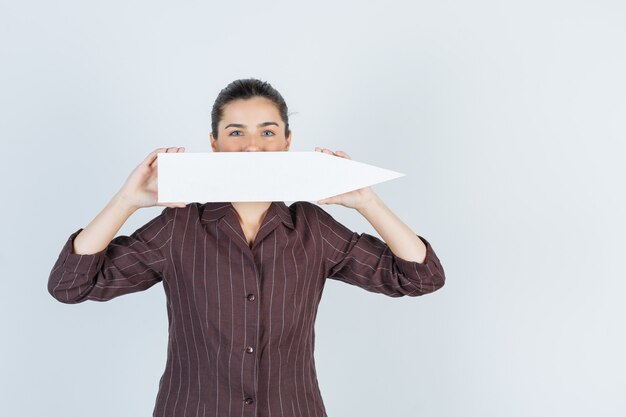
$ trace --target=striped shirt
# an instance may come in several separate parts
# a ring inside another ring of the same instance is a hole
[[[392,297],[418,296],[435,291],[444,285],[445,277],[441,263],[427,240],[418,235],[428,249],[423,264],[396,257],[385,242],[370,234],[352,232],[316,204],[300,200],[288,206],[283,202],[272,202],[250,247],[233,205],[227,202],[191,203],[183,208],[167,208],[129,236],[117,236],[100,252],[82,255],[73,253],[73,240],[82,228],[69,236],[49,276],[48,291],[58,301],[70,304],[87,300],[106,301],[122,295],[145,290],[162,281],[166,296],[169,334],[166,365],[160,380],[153,417],[291,416],[314,417],[327,416],[317,381],[314,358],[314,324],[326,277]]]

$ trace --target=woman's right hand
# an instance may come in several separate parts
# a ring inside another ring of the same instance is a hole
[[[158,206],[177,207],[185,207],[187,203],[157,203],[158,194],[157,181],[158,178],[157,155],[162,152],[169,153],[177,153],[186,151],[184,147],[170,147],[168,148],[158,148],[151,152],[131,173],[118,193],[119,197],[134,210],[144,207]]]

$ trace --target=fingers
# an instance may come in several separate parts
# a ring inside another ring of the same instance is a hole
[[[343,151],[337,150],[339,151],[333,152],[327,148],[315,147],[315,151],[319,151],[327,154],[344,157],[344,158],[351,159],[348,154]]]
[[[328,149],[326,148],[315,147],[315,151],[320,151],[320,152],[333,155],[334,153]]]
[[[163,149],[167,149],[165,148],[158,148],[153,151],[144,159],[143,163],[149,165],[156,159],[158,152],[162,152]]]
[[[151,166],[154,164],[156,165],[156,164],[158,153],[175,153],[184,152],[186,148],[182,147],[167,147],[163,148],[158,148],[151,152],[148,156],[144,162]]]

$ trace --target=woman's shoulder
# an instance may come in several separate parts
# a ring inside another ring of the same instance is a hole
[[[334,222],[336,221],[332,215],[319,205],[312,203],[308,201],[297,201],[289,206],[290,211],[294,212],[296,217],[305,217],[309,223],[323,223]]]
[[[308,201],[295,201],[288,206],[289,210],[297,216],[302,215],[308,216],[313,215],[319,210],[322,210],[317,205],[312,203]]]
[[[194,216],[200,216],[202,212],[202,204],[197,202],[192,202],[187,204],[183,207],[164,207],[159,216],[162,216],[169,220],[187,219]]]

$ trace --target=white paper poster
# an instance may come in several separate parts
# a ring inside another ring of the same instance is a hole
[[[278,151],[274,152],[240,152],[158,153],[158,203],[172,202],[275,201],[315,201],[400,177],[406,175],[393,171],[337,156],[315,151],[298,152],[294,151]]]

